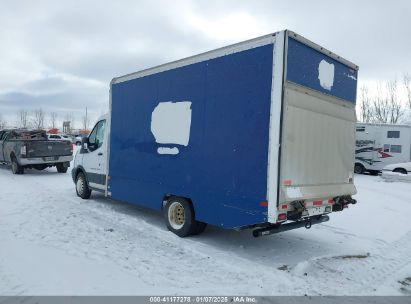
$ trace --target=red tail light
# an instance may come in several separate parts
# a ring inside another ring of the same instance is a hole
[[[323,203],[323,201],[313,201],[313,206],[321,206]]]
[[[73,153],[73,148],[74,150],[73,146],[74,147],[73,143],[70,143],[70,152]]]
[[[287,217],[286,213],[282,213],[278,215],[278,221],[283,221],[287,219]]]

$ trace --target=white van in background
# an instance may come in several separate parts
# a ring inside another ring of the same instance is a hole
[[[67,141],[72,142],[72,137],[68,135],[62,134],[47,134],[48,141],[49,140],[63,140]]]
[[[373,174],[377,174],[386,166],[391,164],[407,162],[411,161],[411,125],[382,124],[362,123],[357,123],[356,132],[356,159],[354,172],[360,174],[367,171]]]

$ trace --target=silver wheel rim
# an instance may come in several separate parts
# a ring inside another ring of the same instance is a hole
[[[183,205],[179,202],[172,202],[169,208],[168,209],[168,220],[172,228],[178,230],[182,228],[185,222],[185,216],[184,209]]]
[[[83,179],[80,176],[77,181],[76,187],[77,191],[80,195],[83,193],[84,187]]]

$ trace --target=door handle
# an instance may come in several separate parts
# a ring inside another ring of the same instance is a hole
[[[104,154],[101,152],[99,152],[98,155],[101,156]]]

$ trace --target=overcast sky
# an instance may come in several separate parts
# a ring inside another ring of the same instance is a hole
[[[359,81],[365,83],[400,78],[403,73],[411,73],[411,1],[290,1],[230,1],[175,1],[86,1],[17,1],[0,0],[0,114],[11,123],[16,122],[18,110],[41,108],[47,112],[56,111],[61,119],[69,112],[76,114],[76,126],[79,126],[86,105],[93,120],[108,108],[109,84],[111,78],[251,38],[285,29],[290,29],[325,47],[360,66]]]

